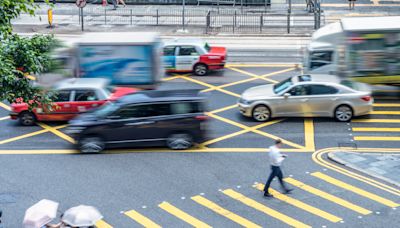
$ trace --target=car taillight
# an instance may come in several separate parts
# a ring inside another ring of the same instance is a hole
[[[371,100],[371,96],[364,96],[360,98],[363,99],[361,100],[367,101],[367,102]]]
[[[204,121],[208,119],[208,116],[204,115],[199,115],[201,116],[195,116],[195,119],[202,121]]]

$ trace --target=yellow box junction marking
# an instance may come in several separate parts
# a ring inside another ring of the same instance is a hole
[[[400,111],[374,111],[370,112],[370,114],[377,115],[400,115]]]
[[[273,197],[289,204],[296,207],[315,215],[334,223],[338,222],[342,220],[343,219],[327,212],[312,206],[296,199],[292,198],[277,191],[271,188],[270,187],[269,191],[273,196]],[[264,188],[264,184],[258,184],[255,186],[258,190],[263,191]]]
[[[372,213],[371,211],[364,208],[360,206],[354,204],[348,201],[330,194],[326,192],[313,187],[305,184],[304,183],[299,181],[292,178],[285,178],[284,181],[303,190],[313,194],[329,201],[349,209],[361,214],[366,215]]]
[[[200,145],[202,145],[206,146],[223,140],[236,136],[249,132],[252,130],[256,130],[260,128],[268,126],[273,124],[278,123],[284,120],[285,119],[282,119],[278,120],[274,120],[264,123],[246,129],[226,135],[201,143]]]
[[[253,77],[254,81],[255,79],[259,79],[267,81],[267,82],[274,83],[274,84],[278,82],[279,81],[274,80],[264,77],[258,75],[242,70],[236,68],[228,67],[228,69],[235,71],[242,74],[249,75],[247,76]]]
[[[224,194],[248,206],[275,218],[293,227],[300,228],[310,228],[312,227],[299,221],[293,218],[279,212],[262,204],[235,191],[231,189],[228,189],[221,192],[225,193]]]
[[[373,107],[400,107],[400,104],[396,103],[375,103],[374,102]]]
[[[400,123],[400,119],[355,119],[350,122],[357,123]]]
[[[100,220],[96,222],[95,227],[98,228],[113,228],[112,226],[103,220]]]
[[[211,228],[211,226],[190,215],[176,207],[172,205],[167,202],[164,202],[158,205],[158,206],[169,213],[180,219],[193,226],[193,227],[210,228]]]
[[[26,138],[41,134],[51,131],[48,129],[44,129],[42,130],[37,131],[30,133],[29,133],[22,135],[7,139],[0,141],[0,144],[4,144],[15,141]],[[68,125],[63,125],[55,127],[54,128],[55,130],[63,128],[67,126]]]
[[[1,108],[8,110],[6,111],[11,111],[11,107],[1,102],[0,103],[0,107],[3,107]]]
[[[6,117],[2,117],[1,116],[0,121],[8,119],[10,119],[10,116],[4,116]]]
[[[400,132],[400,128],[381,128],[375,127],[377,128],[373,127],[369,128],[361,127],[354,127],[353,126],[352,131],[357,132]]]
[[[392,136],[353,136],[354,140],[359,141],[399,141],[400,139],[400,137]]]
[[[252,129],[252,128],[242,124],[214,114],[210,113],[208,113],[209,116],[222,121],[238,127],[249,131],[249,132],[253,132],[260,135],[276,140],[276,139],[280,138],[284,144],[300,149],[305,150],[306,148],[302,146],[297,144],[281,138],[276,136],[256,129]]]
[[[244,227],[260,228],[263,226],[260,226],[252,222],[247,219],[240,216],[230,211],[223,208],[219,205],[199,195],[197,196],[191,197],[192,200],[203,206],[208,208],[216,213],[221,215],[243,226]]]
[[[144,226],[145,227],[157,228],[161,228],[161,226],[154,222],[150,219],[145,216],[144,216],[138,212],[134,210],[131,210],[124,213],[124,214],[134,220],[138,223]]]
[[[222,89],[208,83],[203,82],[199,80],[191,78],[191,77],[180,76],[177,78],[185,79],[185,80],[193,82],[197,84],[202,85],[209,88],[213,88],[218,91],[235,97],[241,97],[240,95],[227,90]]]
[[[52,127],[46,124],[42,123],[38,123],[39,126],[49,131],[63,139],[73,144],[76,144],[75,140],[69,136],[65,134],[60,131],[59,131],[54,127]]]
[[[311,174],[311,175],[329,183],[339,187],[355,193],[359,195],[372,200],[389,207],[396,207],[400,206],[400,205],[392,201],[372,193],[366,191],[357,187],[350,185],[344,182],[337,179],[331,177],[320,172],[315,172]]]

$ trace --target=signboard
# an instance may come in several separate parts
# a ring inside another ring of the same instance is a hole
[[[81,8],[85,7],[87,3],[86,0],[76,0],[76,3],[77,7]]]
[[[136,45],[138,46],[130,45],[109,45],[105,46],[95,45],[83,45],[79,47],[79,60],[80,66],[79,66],[81,77],[92,78],[100,77],[109,79],[113,84],[120,85],[141,85],[152,84],[154,83],[152,62],[153,63],[152,53],[153,45]]]

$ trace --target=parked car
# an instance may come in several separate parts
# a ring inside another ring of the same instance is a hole
[[[197,39],[179,40],[179,39],[172,42],[166,43],[164,47],[163,52],[164,65],[167,72],[193,72],[199,76],[203,76],[207,75],[210,70],[216,70],[223,69],[225,65],[227,56],[227,52],[225,47],[218,47],[210,46],[205,42]]]
[[[333,75],[301,75],[291,77],[276,84],[271,84],[253,87],[244,91],[238,102],[239,111],[245,116],[250,117],[257,121],[265,121],[275,117],[333,117],[339,121],[345,122],[351,120],[353,116],[367,115],[372,110],[373,100],[369,87],[364,84],[347,80],[342,80],[338,77]]]
[[[92,112],[79,116],[71,121],[67,133],[71,134],[78,142],[77,146],[80,151],[86,153],[95,153],[100,152],[107,147],[108,148],[138,146],[142,147],[147,146],[166,146],[172,149],[189,149],[194,143],[203,141],[205,137],[206,131],[205,121],[208,117],[204,114],[205,102],[205,97],[199,95],[199,90],[172,90],[170,91],[142,91],[123,97],[115,102],[107,104]]]
[[[109,101],[113,101],[126,94],[132,93],[137,90],[133,88],[119,87],[109,87],[108,80],[99,78],[70,78],[62,81],[55,86],[54,89],[57,95],[50,108],[40,106],[30,111],[27,103],[13,103],[11,106],[11,110],[10,115],[11,119],[18,120],[22,125],[29,126],[35,124],[36,121],[66,121],[70,120],[79,114],[100,106]]]

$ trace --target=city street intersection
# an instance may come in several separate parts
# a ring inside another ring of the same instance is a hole
[[[267,83],[275,83],[301,72],[295,64],[258,63],[254,64],[230,64],[225,71],[214,73],[206,77],[197,77],[184,74],[170,75],[165,77],[160,89],[201,89],[209,98],[207,114],[210,118],[208,139],[192,149],[185,151],[173,151],[163,148],[138,148],[113,150],[95,155],[82,155],[73,149],[74,140],[65,133],[66,123],[40,123],[36,126],[24,127],[8,118],[9,105],[0,102],[0,176],[2,183],[0,194],[0,207],[3,211],[6,227],[19,227],[26,209],[40,199],[46,198],[60,202],[60,211],[79,204],[95,205],[105,216],[98,227],[211,227],[285,227],[289,226],[296,227],[395,227],[399,222],[400,188],[343,167],[327,159],[327,153],[344,149],[364,152],[395,153],[400,152],[399,136],[400,128],[400,91],[395,89],[374,92],[374,111],[368,116],[355,118],[349,123],[341,123],[329,118],[277,118],[263,124],[241,116],[236,105],[237,99],[244,90],[250,87]],[[276,138],[282,138],[284,145],[282,151],[290,155],[283,167],[286,182],[295,189],[291,195],[278,194],[277,183],[273,182],[274,198],[266,199],[259,190],[270,172],[266,150]]]

